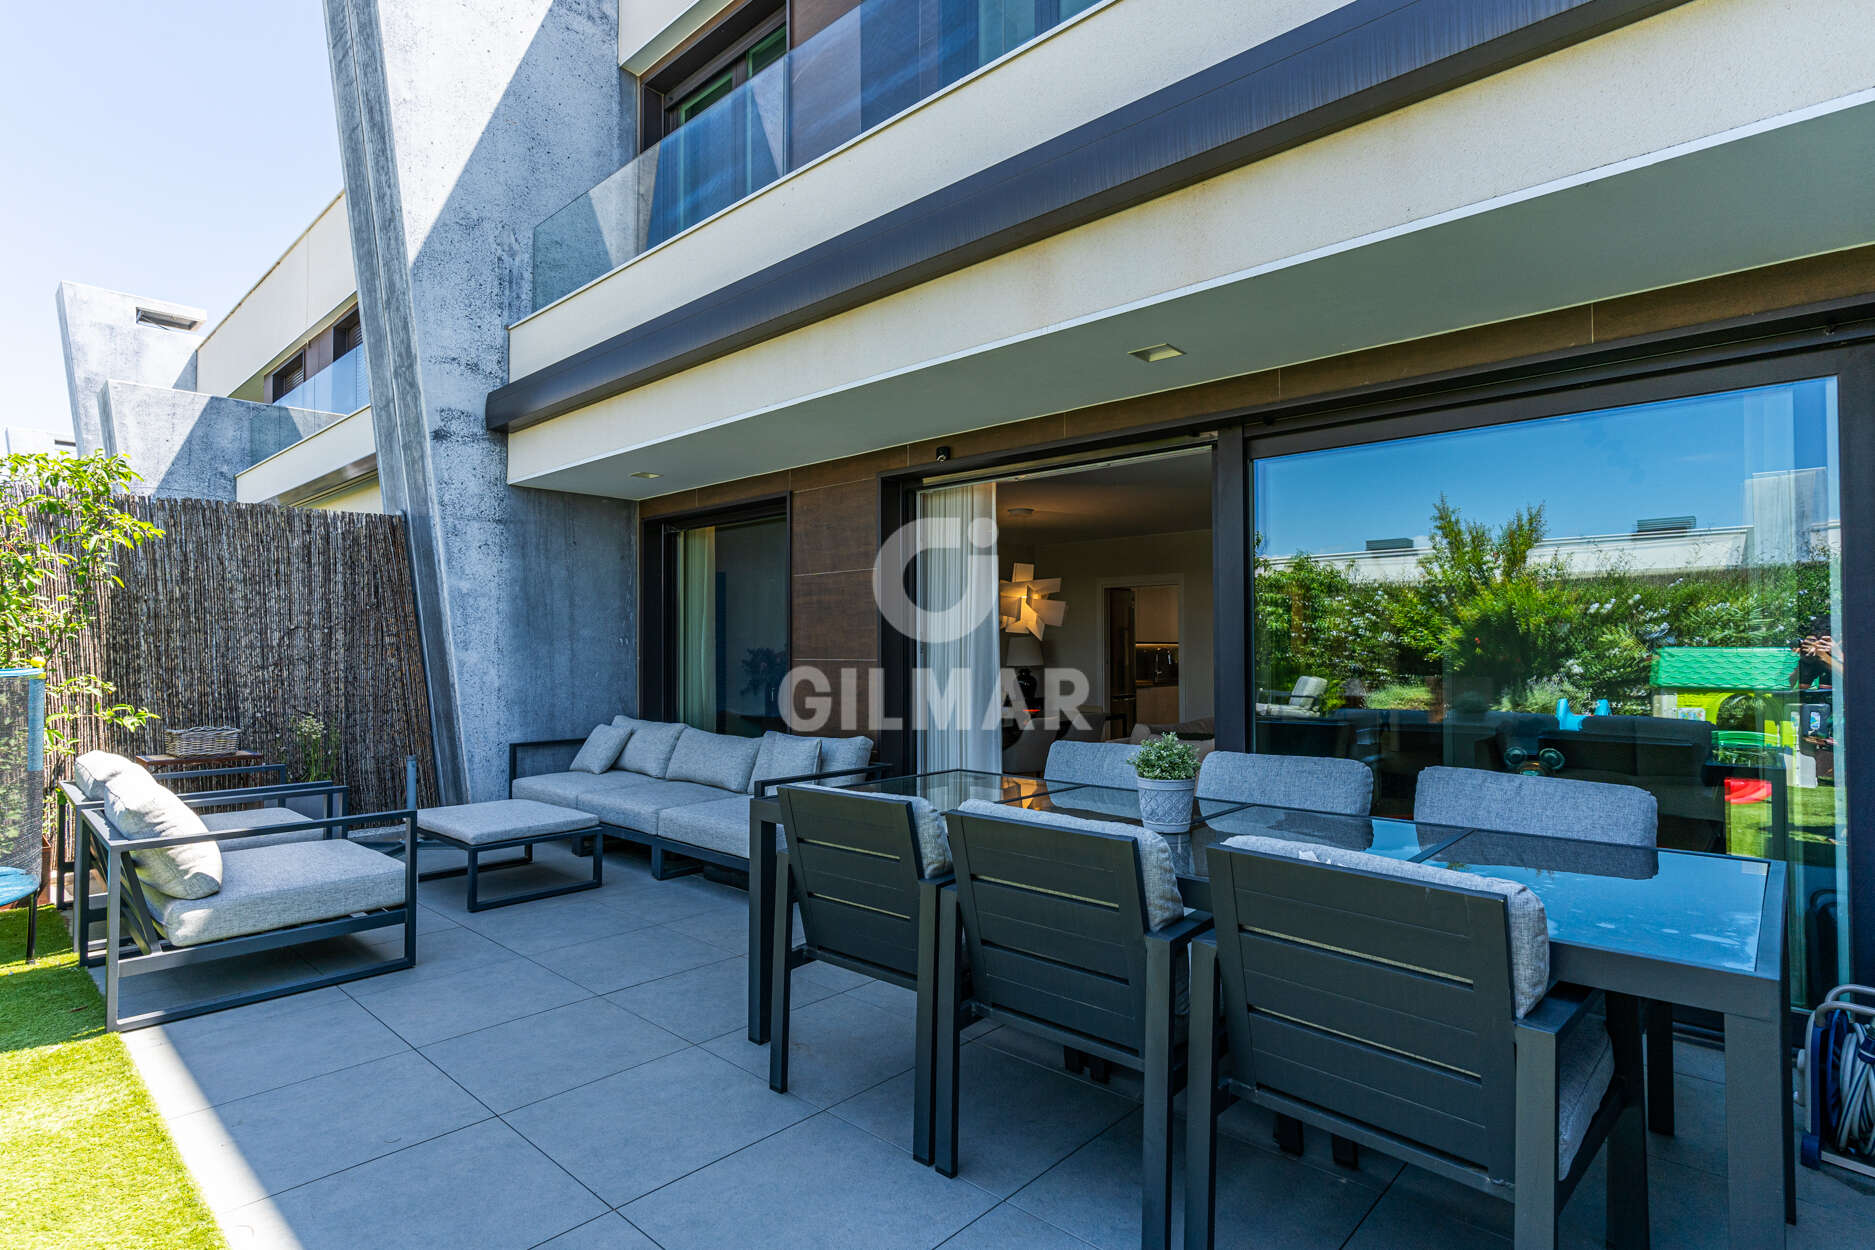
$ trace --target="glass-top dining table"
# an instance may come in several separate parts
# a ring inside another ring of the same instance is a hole
[[[1785,1040],[1789,970],[1784,938],[1787,889],[1784,864],[1761,860],[1438,825],[1378,817],[1348,816],[1233,801],[1197,799],[1189,832],[1166,836],[1187,907],[1210,910],[1209,853],[1232,836],[1251,835],[1330,846],[1524,883],[1545,903],[1551,939],[1551,972],[1557,980],[1714,1013],[1724,1021],[1730,1244],[1736,1248],[1782,1246],[1784,1222],[1795,1217],[1789,1050]],[[858,782],[846,788],[872,793],[922,797],[944,812],[974,799],[1141,826],[1136,790],[954,770]],[[765,1043],[778,801],[762,796],[751,803],[749,1040]]]

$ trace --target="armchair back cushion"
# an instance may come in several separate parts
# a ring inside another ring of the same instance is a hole
[[[74,763],[74,782],[87,799],[102,799],[104,786],[112,779],[130,768],[141,768],[124,756],[108,752],[93,750],[80,755]]]
[[[594,728],[569,766],[569,771],[600,774],[610,770],[618,759],[633,731],[631,727],[614,724],[605,724]]]
[[[632,731],[619,760],[619,767],[654,778],[666,778],[668,765],[682,735],[689,727],[681,723],[637,721],[631,725]]]
[[[713,786],[736,793],[746,792],[761,745],[760,739],[713,733],[685,725],[670,755],[664,773],[665,779]]]
[[[129,839],[144,839],[207,832],[206,827],[195,811],[138,765],[129,764],[105,784],[105,813],[111,827]],[[155,889],[174,898],[199,899],[214,895],[222,885],[222,860],[220,848],[211,841],[133,854],[138,873]]]
[[[760,782],[784,778],[805,776],[819,771],[822,753],[820,740],[769,730],[761,739],[749,780],[748,791],[754,794]]]

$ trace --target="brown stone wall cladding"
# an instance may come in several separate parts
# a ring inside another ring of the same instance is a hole
[[[93,724],[74,725],[80,751],[100,747],[125,753],[161,751],[164,726],[231,725],[241,728],[240,746],[289,766],[288,779],[298,779],[301,763],[292,749],[291,723],[303,714],[321,719],[338,744],[336,780],[350,785],[352,812],[400,809],[405,799],[405,757],[418,756],[421,803],[434,804],[436,789],[429,709],[403,518],[187,499],[133,497],[128,509],[165,533],[120,559],[121,585],[105,594],[98,626],[79,641],[77,660],[115,685],[117,700],[153,710],[163,718],[137,734],[103,733]]]
[[[870,607],[869,574],[879,540],[877,474],[935,462],[937,446],[949,445],[953,459],[1035,447],[1064,440],[1101,437],[1239,410],[1398,382],[1875,293],[1875,247],[1863,247],[1183,388],[956,434],[647,500],[640,507],[645,518],[703,507],[728,505],[786,491],[791,495],[793,516],[792,625],[797,664],[818,666],[838,691],[843,676],[855,688],[862,719],[871,693],[867,674],[878,659],[878,629]]]

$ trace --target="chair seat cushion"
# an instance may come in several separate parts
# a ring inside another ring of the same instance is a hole
[[[337,839],[252,848],[224,855],[221,891],[205,899],[180,899],[153,892],[149,898],[172,945],[185,946],[259,933],[400,905],[404,900],[405,864],[357,843]]]
[[[749,856],[751,841],[749,806],[751,796],[737,795],[711,801],[689,804],[672,808],[660,814],[657,833],[661,838],[745,859]],[[778,849],[783,839],[778,826],[776,836]]]
[[[204,825],[211,831],[236,830],[264,830],[273,826],[300,823],[308,818],[302,814],[284,807],[268,807],[259,809],[206,811],[199,814]],[[217,844],[224,854],[253,847],[323,840],[326,831],[317,827],[269,833],[257,833],[251,836],[218,839]]]
[[[470,845],[534,836],[541,837],[587,829],[597,823],[595,816],[587,811],[526,799],[509,799],[425,809],[417,814],[418,829]]]
[[[585,799],[590,795],[647,783],[656,779],[633,772],[614,770],[597,775],[573,771],[518,777],[511,784],[511,797],[518,799],[528,799],[553,805],[592,810],[585,807]]]
[[[1611,1041],[1603,1021],[1596,1018],[1582,1021],[1564,1036],[1558,1051],[1558,1178],[1566,1177],[1583,1143],[1590,1125],[1612,1082],[1615,1067]]]
[[[591,794],[585,801],[586,807],[606,823],[648,834],[661,834],[659,814],[671,809],[733,797],[721,788],[683,781],[651,780],[646,784]]]

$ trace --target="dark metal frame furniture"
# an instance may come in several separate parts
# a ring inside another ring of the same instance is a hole
[[[776,1092],[787,1092],[791,970],[817,960],[917,992],[913,1156],[923,1164],[933,1159],[934,1009],[937,999],[938,893],[953,880],[949,869],[930,874],[923,863],[911,803],[826,789],[783,785],[776,796],[782,810],[787,851],[776,855],[770,966],[769,1083]],[[793,914],[798,905],[806,938],[803,947],[792,947]]]
[[[466,864],[421,872],[417,878],[421,881],[467,876],[466,907],[471,913],[599,888],[603,885],[603,837],[608,827],[595,822],[588,826],[566,831],[522,835],[494,841],[469,842],[419,823],[419,834],[424,841],[441,843],[466,854]],[[592,864],[591,879],[509,895],[490,901],[482,901],[479,895],[479,873],[532,863],[536,843],[567,840],[577,855],[583,842]],[[478,862],[483,852],[521,848],[523,856],[484,866]]]
[[[324,811],[319,820],[323,838],[348,837],[349,825],[343,821],[349,802],[349,786],[340,783],[308,782],[191,793],[177,796],[190,808],[200,811],[259,804],[263,807],[281,805],[289,798],[321,798]],[[103,954],[93,954],[87,939],[93,921],[88,878],[96,856],[87,857],[83,836],[72,837],[72,861],[65,866],[78,889],[67,896],[65,871],[61,871],[59,884],[60,908],[71,908],[71,924],[80,967],[102,966]],[[58,835],[62,853],[69,820],[75,832],[87,814],[103,812],[103,800],[87,799],[72,781],[62,781],[56,788],[58,799]],[[312,826],[305,823],[214,831],[217,840],[302,830]],[[202,770],[209,775],[219,775],[227,771],[252,772],[246,768],[234,770]],[[268,769],[284,769],[284,765],[269,765]]]
[[[71,904],[66,891],[66,879],[75,869],[75,851],[68,833],[68,825],[73,813],[97,802],[85,798],[72,781],[60,782],[55,790],[56,802],[55,866],[57,876],[55,895],[57,907],[62,910]],[[286,766],[282,764],[262,764],[249,766],[165,771],[158,779],[165,784],[177,780],[196,780],[234,775],[272,774],[276,779],[272,786],[242,787],[235,791],[204,791],[182,796],[185,800],[210,798],[223,793],[239,793],[243,791],[286,790],[290,784],[285,781]]]
[[[1214,1040],[1220,981],[1229,1055],[1220,1072],[1213,1046],[1194,1046],[1187,1106],[1186,1248],[1211,1250],[1214,1232],[1216,1115],[1236,1097],[1512,1203],[1518,1250],[1555,1247],[1560,1212],[1604,1141],[1609,1142],[1607,1235],[1610,1245],[1643,1248],[1649,1243],[1638,1002],[1622,995],[1607,995],[1607,1019],[1616,1054],[1616,1073],[1565,1175],[1558,1177],[1558,1063],[1561,1046],[1573,1030],[1599,1027],[1595,993],[1559,984],[1521,1020],[1514,1018],[1507,907],[1501,895],[1223,848],[1210,857],[1217,931],[1193,945],[1193,1039]]]
[[[227,830],[131,840],[116,833],[101,806],[94,805],[78,816],[76,857],[80,883],[85,882],[92,856],[104,865],[106,934],[101,944],[86,938],[87,929],[74,926],[82,956],[89,964],[104,963],[106,1026],[110,1031],[128,1031],[292,995],[416,966],[416,809],[357,815],[342,814],[253,830]],[[248,935],[179,947],[170,945],[145,896],[132,854],[201,842],[318,828],[331,835],[348,824],[392,825],[403,825],[405,892],[402,905]],[[404,928],[401,955],[346,972],[123,1018],[119,1010],[119,989],[122,978],[292,946],[395,925]],[[79,916],[88,916],[87,889],[80,886]]]
[[[955,812],[947,814],[956,881],[940,895],[938,944],[936,1168],[947,1177],[958,1173],[959,1037],[966,1014],[975,1014],[1045,1038],[1071,1051],[1142,1073],[1146,1109],[1142,1145],[1142,1247],[1163,1250],[1171,1236],[1173,1099],[1185,1073],[1177,1027],[1176,969],[1192,939],[1210,926],[1210,916],[1196,912],[1155,931],[1148,922],[1139,844],[1133,837]],[[961,977],[966,943],[971,985],[966,993]]]

